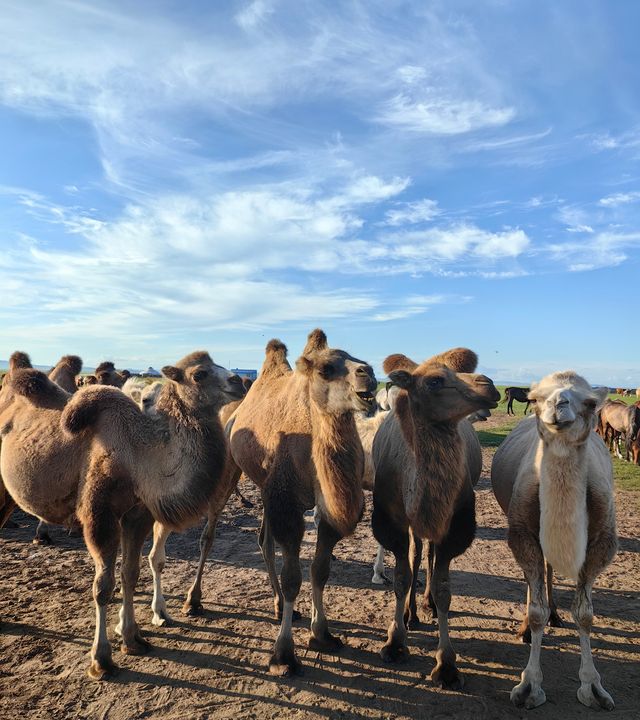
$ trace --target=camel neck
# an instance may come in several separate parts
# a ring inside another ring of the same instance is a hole
[[[322,496],[321,500],[326,510],[329,522],[343,535],[351,534],[361,514],[363,501],[362,487],[364,468],[364,453],[357,431],[353,414],[349,412],[338,415],[325,414],[311,403],[312,432],[312,455]]]
[[[457,499],[465,479],[465,464],[464,445],[458,431],[457,423],[431,423],[419,418],[412,420],[412,439],[410,444],[415,458],[415,475],[409,478],[405,485],[405,506],[412,528],[421,537],[439,542],[447,533]],[[402,426],[406,429],[409,418],[405,418]]]

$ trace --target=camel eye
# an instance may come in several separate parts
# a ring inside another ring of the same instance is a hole
[[[427,381],[427,385],[430,390],[435,390],[440,388],[443,384],[443,379],[438,377],[439,378],[433,378]]]
[[[202,382],[208,375],[207,371],[203,369],[199,369],[194,372],[193,376],[194,382],[198,383]]]

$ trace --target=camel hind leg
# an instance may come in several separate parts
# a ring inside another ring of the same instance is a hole
[[[151,648],[151,644],[143,638],[135,620],[134,605],[134,594],[140,571],[141,551],[145,540],[153,526],[153,518],[147,509],[142,506],[136,506],[129,511],[121,518],[122,536],[121,583],[123,600],[120,612],[120,620],[115,631],[122,636],[121,651],[126,654],[139,655],[148,652]]]
[[[341,535],[328,523],[322,518],[319,523],[315,555],[311,568],[312,599],[311,636],[309,640],[309,649],[320,652],[331,652],[343,648],[343,642],[337,637],[332,635],[329,631],[323,603],[323,596],[324,588],[329,577],[332,552],[337,542],[341,539]]]
[[[195,579],[189,589],[182,609],[185,614],[189,616],[201,615],[205,612],[201,601],[202,597],[202,580],[206,563],[215,539],[218,517],[217,513],[213,515],[210,514],[204,527],[199,541],[200,553],[199,561]]]

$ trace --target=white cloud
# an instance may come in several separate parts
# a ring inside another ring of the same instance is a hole
[[[615,207],[640,201],[640,191],[632,191],[634,192],[621,193],[617,193],[604,197],[599,200],[599,204],[606,207]]]
[[[429,221],[441,214],[437,201],[430,199],[424,199],[422,200],[406,203],[401,203],[397,207],[386,212],[386,219],[384,224],[392,226],[398,226],[406,224],[412,224]]]
[[[274,11],[273,3],[266,0],[253,0],[234,16],[236,21],[244,30],[251,30],[265,21]]]
[[[467,133],[481,128],[504,125],[514,118],[515,110],[509,107],[499,108],[488,106],[477,100],[456,100],[438,96],[414,99],[404,94],[398,94],[381,105],[379,112],[374,118],[377,123],[412,132],[439,135],[453,135]]]
[[[640,247],[640,232],[625,233],[605,231],[596,234],[577,243],[556,243],[548,245],[544,250],[549,253],[553,260],[560,263],[562,268],[574,272],[580,272],[593,270],[601,268],[618,266],[628,259],[628,253]]]

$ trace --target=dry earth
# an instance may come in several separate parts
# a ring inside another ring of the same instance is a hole
[[[155,649],[145,658],[114,654],[122,670],[114,680],[97,684],[84,676],[93,632],[92,565],[81,540],[68,537],[62,529],[54,531],[54,547],[38,547],[31,544],[36,521],[23,514],[13,515],[22,527],[0,531],[0,718],[9,718],[232,718],[432,718],[525,718],[529,713],[510,706],[509,693],[526,662],[528,651],[514,636],[522,614],[525,586],[505,541],[505,521],[490,491],[488,472],[492,451],[485,450],[485,469],[477,491],[478,537],[469,551],[453,563],[452,637],[467,684],[463,694],[436,689],[430,680],[437,640],[433,622],[410,634],[411,659],[406,666],[385,665],[378,655],[392,612],[392,591],[370,585],[371,564],[375,551],[367,514],[354,536],[339,544],[326,595],[328,615],[347,645],[339,656],[322,655],[306,650],[310,606],[309,565],[315,535],[310,517],[303,547],[303,585],[298,606],[303,615],[295,634],[299,656],[305,667],[305,676],[293,679],[272,678],[265,669],[278,626],[272,616],[272,598],[256,541],[260,509],[245,510],[232,498],[219,527],[217,540],[205,576],[205,617],[184,618],[179,609],[195,570],[199,529],[170,537],[164,581],[170,610],[176,620],[171,627],[156,628],[150,624],[150,571],[144,562],[136,605],[139,622]],[[617,493],[620,552],[611,567],[599,578],[594,594],[595,619],[592,643],[597,666],[617,706],[609,718],[640,718],[640,590],[638,493]],[[558,579],[557,598],[568,627],[546,632],[542,656],[547,703],[529,714],[533,718],[591,718],[599,714],[580,705],[576,699],[579,647],[569,610],[572,594],[568,584]],[[258,497],[250,484],[242,487],[257,503]],[[117,616],[117,597],[111,608],[112,628]]]

